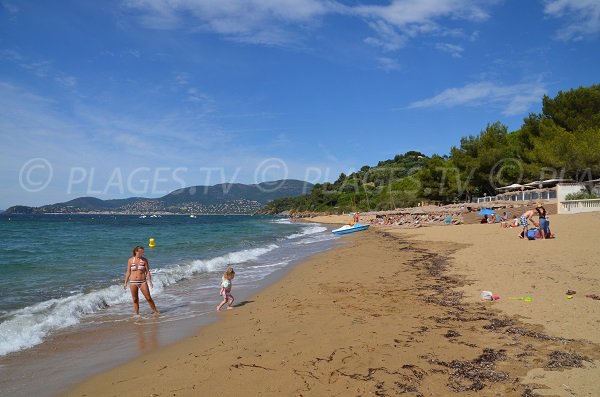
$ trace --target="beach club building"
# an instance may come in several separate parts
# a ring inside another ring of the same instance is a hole
[[[507,186],[496,188],[496,196],[487,196],[474,198],[473,201],[480,204],[489,203],[494,206],[511,205],[526,205],[533,202],[540,201],[544,201],[548,203],[557,205],[557,213],[561,214],[600,211],[600,199],[566,200],[567,195],[577,193],[584,191],[589,191],[600,195],[600,179],[591,180],[583,182],[578,182],[568,179],[547,179],[549,180],[535,181],[524,184],[515,183]]]

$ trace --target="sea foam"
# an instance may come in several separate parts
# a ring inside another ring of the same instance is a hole
[[[288,239],[294,239],[307,236],[310,235],[323,232],[327,230],[327,228],[319,225],[313,224],[311,224],[311,225],[302,229],[299,233],[295,233],[286,237]]]
[[[0,325],[0,356],[35,346],[41,343],[52,332],[78,324],[85,315],[89,315],[111,306],[127,302],[131,299],[130,291],[123,289],[121,285],[113,285],[98,290],[86,293],[80,293],[63,298],[47,300],[21,309],[15,310],[4,315],[5,320]],[[154,285],[152,294],[159,294],[164,288],[181,280],[199,273],[206,273],[224,270],[226,266],[233,265],[255,260],[261,256],[278,248],[277,244],[271,244],[266,246],[232,252],[214,258],[203,260],[194,260],[189,263],[177,265],[152,271],[152,278]]]

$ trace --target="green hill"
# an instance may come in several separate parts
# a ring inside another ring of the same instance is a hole
[[[426,165],[430,158],[420,152],[410,151],[392,159],[381,161],[374,167],[366,165],[356,172],[347,175],[342,173],[334,183],[314,184],[312,192],[304,196],[288,197],[274,200],[266,205],[262,212],[273,214],[288,211],[344,212],[371,209],[386,209],[398,206],[408,206],[416,204],[417,198],[410,190],[413,179],[416,173]]]

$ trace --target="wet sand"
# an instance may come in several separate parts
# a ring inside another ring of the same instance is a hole
[[[144,355],[124,365],[98,375],[68,391],[67,396],[141,395],[152,396],[240,395],[331,396],[387,395],[440,396],[448,394],[498,396],[571,395],[600,396],[597,382],[600,356],[600,302],[585,297],[585,293],[597,293],[599,274],[594,252],[594,232],[600,222],[600,215],[553,216],[551,226],[559,238],[547,241],[525,241],[517,239],[515,230],[502,229],[493,225],[466,225],[403,230],[378,228],[344,237],[345,245],[315,256],[298,265],[280,281],[243,302],[233,310],[222,312],[217,323],[201,328],[195,336]],[[482,288],[500,294],[502,299],[494,303],[479,300]],[[578,291],[573,299],[565,299],[566,288]],[[531,302],[508,299],[531,296]]]

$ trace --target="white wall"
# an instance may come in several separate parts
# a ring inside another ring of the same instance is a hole
[[[600,199],[593,199],[589,200],[579,200],[565,201],[559,202],[557,210],[558,214],[570,214],[586,212],[600,212]]]
[[[562,183],[557,185],[556,190],[557,188],[557,200],[559,204],[561,201],[565,201],[566,196],[571,193],[577,193],[586,187],[583,184],[579,183]]]

